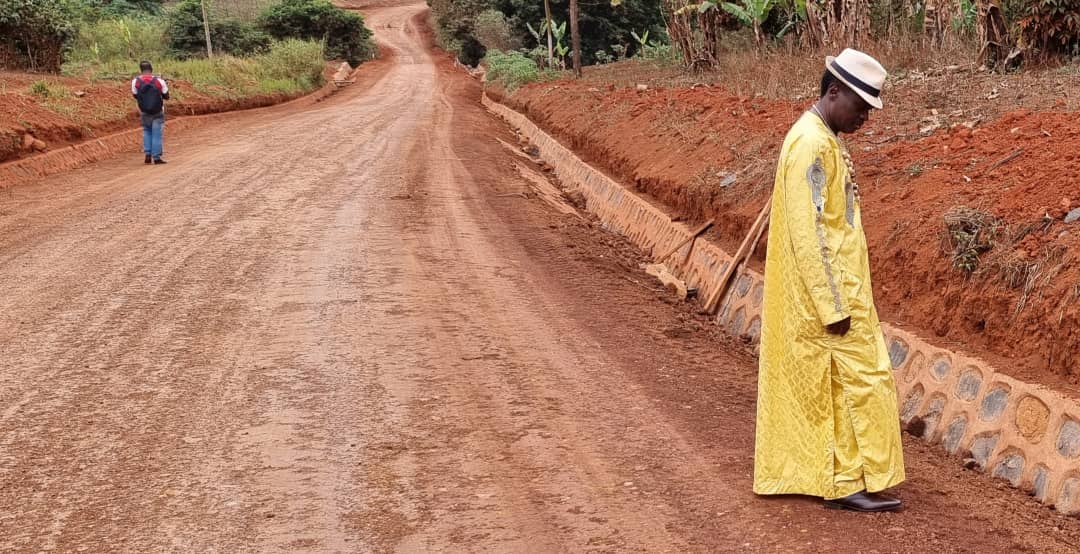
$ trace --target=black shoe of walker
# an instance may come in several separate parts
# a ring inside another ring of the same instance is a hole
[[[900,509],[902,504],[900,500],[883,495],[863,491],[846,497],[832,500],[827,500],[824,504],[826,508],[833,509],[848,510],[862,512],[875,512],[894,511]]]
[[[144,163],[147,164],[151,164],[153,160],[152,159],[151,155],[147,154],[146,156],[145,154]]]
[[[160,158],[155,158],[152,162],[156,165],[165,164],[168,163],[164,160]]]

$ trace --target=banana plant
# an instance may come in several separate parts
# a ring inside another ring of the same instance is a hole
[[[759,46],[764,44],[764,37],[761,26],[769,16],[779,0],[741,0],[737,3],[725,1],[721,2],[714,0],[703,0],[702,2],[689,4],[675,12],[678,15],[695,10],[702,14],[711,10],[720,9],[732,15],[742,24],[753,28],[756,42]],[[805,13],[805,0],[794,0],[796,4],[802,3]],[[788,29],[786,27],[782,32],[786,33]]]
[[[566,34],[567,24],[565,21],[560,24],[553,24],[549,27],[546,20],[539,24],[539,29],[535,28],[530,24],[526,23],[528,30],[543,48],[544,37],[550,34],[554,41],[551,45],[552,52],[558,55],[560,64],[565,65],[564,59],[570,50],[563,42]],[[553,65],[553,61],[548,65]]]

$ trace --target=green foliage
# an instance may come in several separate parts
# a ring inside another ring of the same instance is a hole
[[[80,15],[83,20],[91,22],[103,19],[136,18],[156,17],[164,14],[163,0],[79,0]]]
[[[641,55],[644,59],[663,64],[667,64],[674,63],[678,58],[677,53],[672,45],[659,43],[655,41],[646,45],[642,48]]]
[[[70,93],[67,88],[60,84],[43,79],[32,82],[29,88],[29,92],[44,99],[57,99],[69,97]]]
[[[613,62],[614,58],[610,54],[604,50],[599,50],[595,52],[593,58],[597,64],[605,64]]]
[[[167,78],[183,79],[202,92],[218,96],[241,97],[256,93],[295,92],[311,90],[321,85],[324,65],[323,43],[291,39],[271,44],[268,52],[257,56],[242,58],[226,55],[216,56],[212,59],[194,58],[179,60],[163,60],[156,65],[159,72]]]
[[[969,35],[974,32],[977,18],[977,12],[978,8],[975,0],[960,0],[959,13],[953,18],[952,23],[953,30],[960,33]]]
[[[1043,57],[1055,54],[1073,54],[1080,53],[1080,0],[1030,0],[1024,13],[1018,24],[1024,42],[1038,51]]]
[[[492,8],[478,14],[475,20],[475,37],[487,49],[492,49],[504,51],[516,50],[520,45],[520,40],[515,36],[505,15],[499,11]]]
[[[492,0],[428,0],[431,7],[431,14],[439,45],[446,50],[455,54],[461,62],[474,66],[483,58],[486,49],[477,37],[475,27],[477,17],[483,12],[497,7]],[[521,33],[516,31],[515,36],[522,37]],[[511,12],[499,10],[509,16]]]
[[[172,55],[182,58],[205,55],[206,47],[201,4],[199,0],[182,0],[177,6],[169,11],[166,31],[167,43]],[[215,53],[226,53],[234,55],[248,55],[264,51],[269,45],[270,37],[252,23],[229,18],[219,19],[208,13],[211,39]]]
[[[483,57],[486,49],[478,34],[478,17],[483,13],[493,9],[502,13],[517,43],[529,49],[536,45],[544,47],[543,55],[535,58],[547,64],[547,38],[543,23],[546,19],[543,2],[535,0],[429,0],[433,24],[438,42],[443,48],[455,53],[463,63],[474,65]],[[595,53],[602,51],[613,52],[612,45],[618,45],[635,55],[642,47],[631,36],[632,31],[640,33],[648,30],[655,37],[664,27],[659,0],[625,0],[614,6],[609,2],[581,2],[579,24],[583,64],[595,63]],[[569,3],[564,0],[551,0],[552,20],[565,23],[569,21]],[[568,34],[560,49],[569,53],[569,39]],[[563,24],[553,25],[553,33]]]
[[[75,38],[71,41],[66,61],[75,63],[86,62],[101,62],[119,60],[134,62],[144,59],[159,59],[166,56],[167,49],[162,39],[166,25],[161,19],[124,17],[116,19],[103,19],[81,25]]]
[[[511,52],[505,53],[498,50],[489,50],[485,59],[486,64],[488,68],[486,76],[488,80],[500,82],[506,89],[511,91],[524,84],[536,81],[540,78],[540,71],[538,65],[531,59],[519,52]]]
[[[328,0],[285,0],[281,3],[270,7],[260,17],[260,24],[266,32],[277,39],[294,38],[309,40],[322,40],[325,44],[325,55],[331,59],[344,59],[354,66],[373,57],[376,52],[371,31],[366,28],[362,17],[358,14],[335,7]]]
[[[273,81],[293,80],[303,88],[308,88],[321,82],[324,66],[324,44],[320,42],[305,41],[297,39],[288,39],[273,44],[265,55],[259,57],[260,75],[266,79]]]
[[[73,3],[68,0],[0,0],[0,68],[59,71],[65,43],[75,34],[76,11]]]

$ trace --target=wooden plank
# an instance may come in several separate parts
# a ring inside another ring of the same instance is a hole
[[[759,233],[766,223],[771,207],[771,195],[755,221],[719,281],[716,288],[710,296],[704,306],[703,311],[710,315],[714,314],[723,295],[727,290],[730,281],[736,270],[742,263],[744,257],[748,257],[749,247],[753,238],[760,237]]]
[[[669,257],[688,243],[693,241],[699,236],[710,228],[714,223],[714,219],[710,219],[692,231],[690,235],[685,238],[675,246],[667,251],[662,255],[656,258],[656,263],[662,263]]]

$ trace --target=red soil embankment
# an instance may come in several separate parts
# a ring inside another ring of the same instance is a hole
[[[884,319],[921,330],[923,334],[989,360],[1011,374],[1059,384],[1080,382],[1080,369],[1074,367],[1073,354],[1080,351],[1080,268],[1074,254],[1080,235],[1080,223],[1064,223],[1064,214],[1080,205],[1080,163],[1076,149],[1080,126],[1074,114],[1017,110],[984,124],[960,125],[919,136],[917,118],[894,113],[878,118],[848,140],[857,168],[864,199],[864,220],[871,251],[876,297]],[[595,81],[532,84],[511,95],[488,92],[538,123],[588,159],[691,220],[717,217],[716,239],[731,249],[741,240],[770,191],[777,153],[787,129],[810,103],[734,96],[715,86],[641,90],[599,85]],[[954,267],[944,215],[957,206],[972,207],[1001,219],[1001,229],[990,252],[983,253],[973,276]]]

